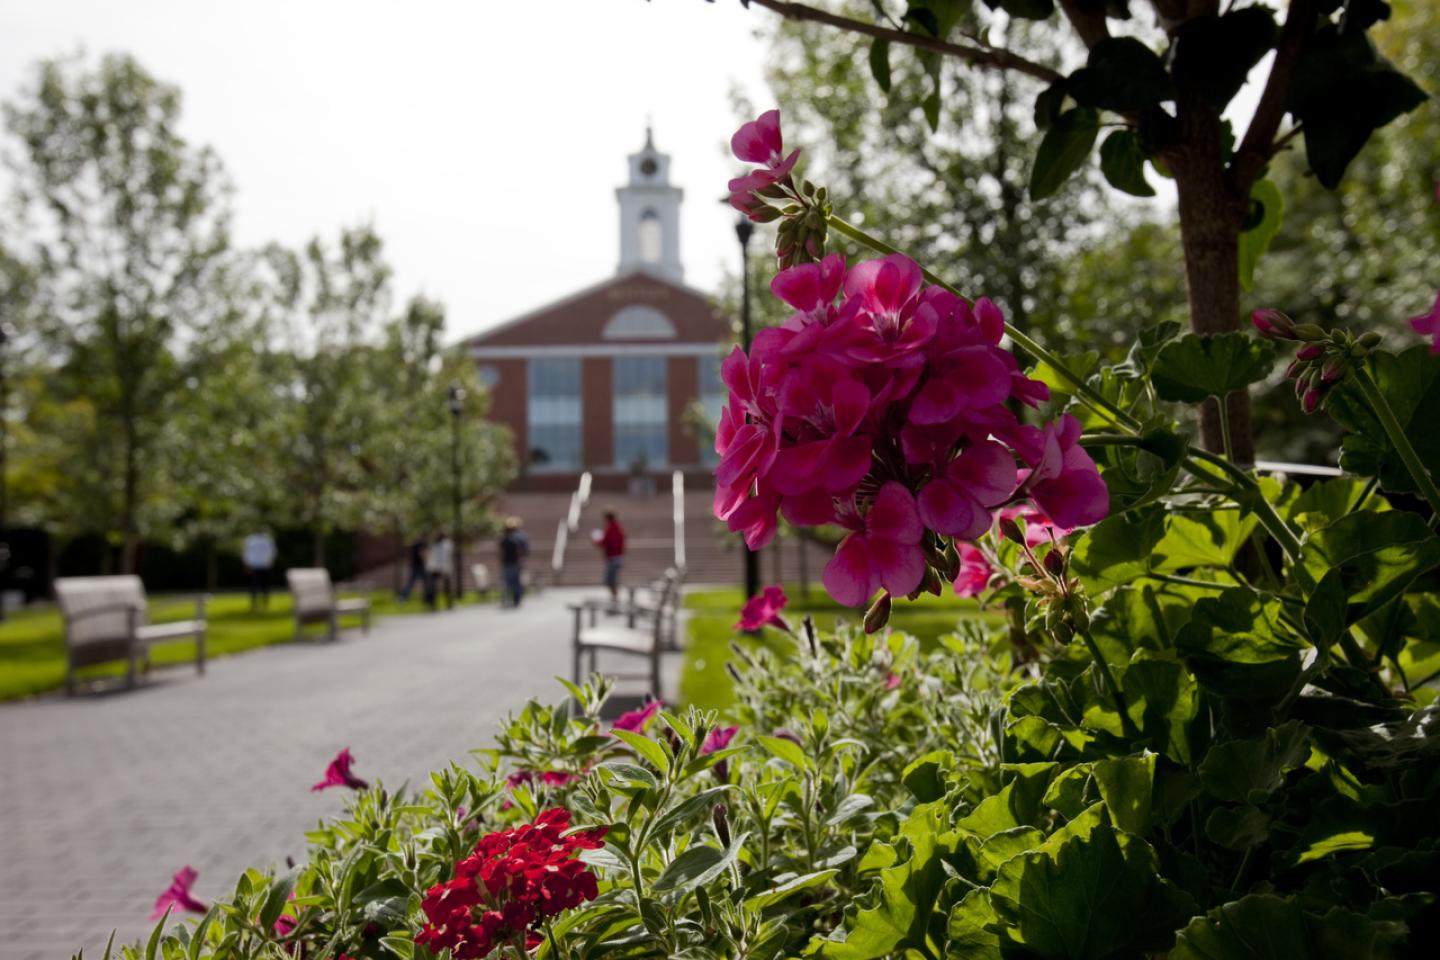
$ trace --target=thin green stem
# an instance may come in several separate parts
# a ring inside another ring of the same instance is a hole
[[[1277,540],[1297,571],[1301,581],[1310,581],[1309,576],[1298,563],[1301,547],[1299,539],[1292,529],[1275,511],[1273,507],[1263,495],[1256,480],[1246,471],[1236,466],[1223,456],[1191,446],[1185,466],[1194,474],[1211,480],[1214,476],[1205,471],[1197,471],[1194,461],[1198,460],[1216,466],[1228,475],[1246,496],[1242,505],[1253,510],[1262,526]],[[1313,583],[1305,582],[1301,586],[1313,587]]]
[[[1139,738],[1140,732],[1129,715],[1126,701],[1119,685],[1109,665],[1087,629],[1078,632],[1085,643],[1100,671],[1117,709],[1123,730],[1128,737]]]
[[[1006,333],[1017,346],[1048,365],[1071,386],[1077,396],[1094,411],[1112,420],[1115,424],[1131,431],[1138,431],[1141,425],[1138,420],[1090,387],[1081,376],[1074,373],[1055,355],[1007,321],[1004,327]],[[853,240],[880,253],[891,254],[900,251],[832,214],[826,218],[829,226]],[[922,266],[922,273],[927,281],[963,299],[969,299],[958,289]]]
[[[1440,490],[1420,459],[1390,405],[1364,366],[1356,365],[1353,371],[1354,378],[1421,493],[1432,508],[1431,527],[1435,526],[1440,516]]]
[[[1228,413],[1228,395],[1217,399],[1219,410],[1218,417],[1222,438],[1222,445],[1226,460],[1234,461],[1234,450]]]

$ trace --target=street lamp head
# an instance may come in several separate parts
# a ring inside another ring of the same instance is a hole
[[[461,387],[458,382],[452,382],[449,387],[447,392],[449,409],[452,415],[458,417],[462,409],[462,403],[464,396],[464,391]]]
[[[742,215],[737,221],[735,227],[736,235],[743,250],[748,247],[748,243],[754,231],[754,224],[746,217]]]

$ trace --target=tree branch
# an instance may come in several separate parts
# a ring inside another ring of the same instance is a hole
[[[749,0],[750,4],[768,9],[785,19],[813,22],[891,42],[906,45],[956,58],[977,67],[989,69],[1014,70],[1049,84],[1063,79],[1063,75],[1053,69],[1002,48],[956,44],[918,34],[906,32],[842,16],[804,4],[779,0]]]
[[[1250,187],[1278,148],[1275,137],[1284,116],[1290,77],[1306,40],[1313,30],[1316,15],[1315,0],[1292,0],[1265,86],[1243,140],[1232,161],[1229,174],[1232,186],[1239,195],[1248,196]]]

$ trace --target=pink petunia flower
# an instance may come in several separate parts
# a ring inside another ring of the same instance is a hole
[[[921,489],[917,502],[920,518],[928,528],[944,535],[970,540],[983,534],[992,524],[991,510],[1009,499],[1015,490],[1018,472],[1014,456],[1004,447],[992,440],[970,445]]]
[[[355,790],[363,790],[369,787],[368,782],[354,775],[351,770],[353,759],[348,747],[341,750],[331,762],[327,768],[323,779],[312,786],[312,792],[322,791],[331,787],[345,786]]]
[[[612,725],[612,730],[621,730],[631,732],[642,732],[656,713],[660,710],[663,704],[659,699],[651,701],[642,708],[621,714]]]
[[[1096,523],[1107,515],[1109,507],[1108,491],[1092,458],[1079,444],[1081,425],[1072,415],[1064,414],[1058,422],[1045,426],[1045,450],[1026,481],[1031,499],[1048,516],[1059,525],[1070,528]]]
[[[168,910],[185,911],[204,914],[207,910],[207,905],[192,894],[191,889],[198,876],[197,871],[187,865],[173,876],[171,884],[156,899],[150,920],[157,920],[164,916]]]
[[[994,573],[993,569],[983,552],[972,544],[963,542],[956,545],[960,560],[959,572],[954,582],[955,595],[962,598],[978,596],[986,590]]]
[[[822,579],[830,595],[840,604],[855,607],[865,603],[881,586],[897,597],[909,594],[922,583],[926,564],[920,545],[923,529],[912,494],[901,484],[891,480],[882,486],[867,510],[862,514],[852,501],[837,519],[851,530],[824,569]]]
[[[1435,302],[1428,313],[1410,318],[1408,322],[1414,331],[1421,336],[1428,336],[1432,338],[1430,349],[1431,355],[1440,354],[1440,293],[1438,293]]]
[[[749,599],[742,608],[740,621],[733,628],[748,631],[756,631],[767,625],[772,625],[787,632],[791,630],[779,611],[788,603],[788,599],[781,587],[777,585],[766,586],[761,594]]]
[[[717,727],[709,732],[700,750],[700,755],[704,756],[727,748],[739,729],[736,725],[726,727]]]

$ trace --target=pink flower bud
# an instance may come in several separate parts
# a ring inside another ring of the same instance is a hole
[[[1316,388],[1312,388],[1305,393],[1301,400],[1302,409],[1307,414],[1313,414],[1319,407],[1322,397],[1322,391]]]
[[[1307,361],[1317,359],[1323,355],[1324,351],[1323,345],[1318,343],[1308,343],[1297,351],[1296,355],[1297,359]]]
[[[1285,314],[1272,308],[1262,308],[1255,310],[1252,314],[1252,323],[1262,336],[1269,338],[1281,338],[1290,339],[1293,333],[1293,323]]]

